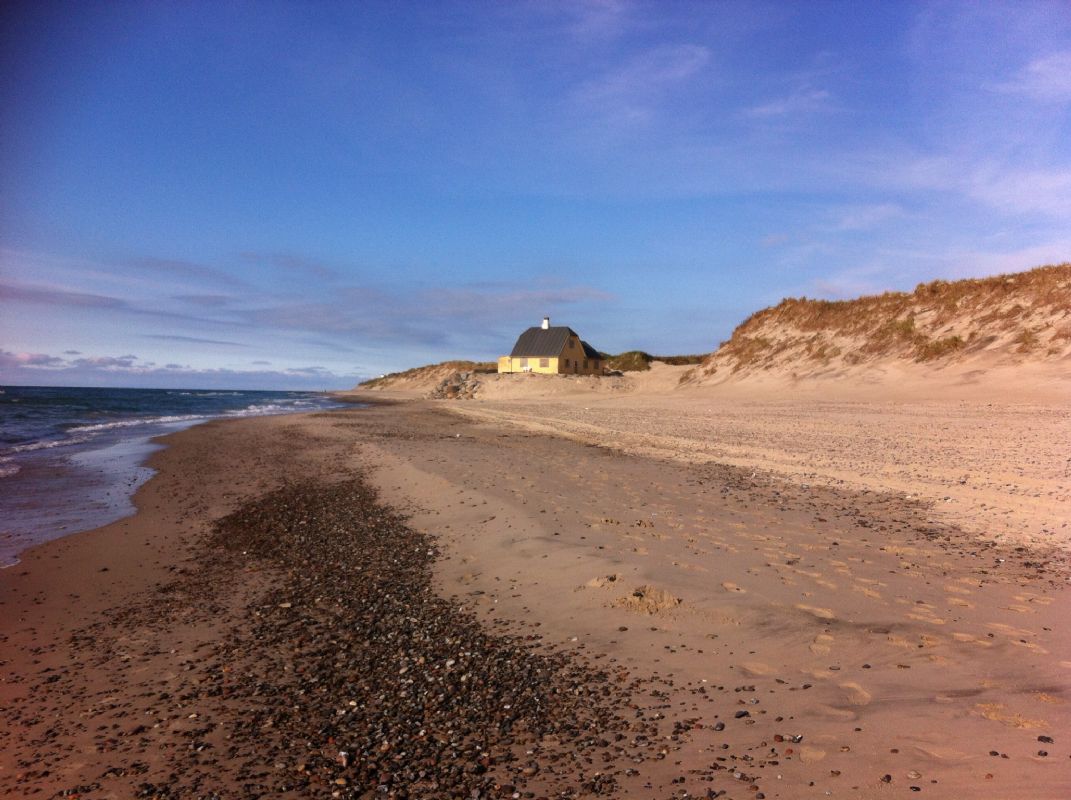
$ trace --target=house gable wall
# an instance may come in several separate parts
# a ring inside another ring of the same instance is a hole
[[[509,355],[500,357],[498,361],[498,373],[517,373],[532,372],[544,374],[564,374],[597,375],[602,373],[601,359],[592,358],[586,355],[584,346],[578,335],[569,328],[568,335],[562,343],[560,352],[556,355],[526,356]],[[522,337],[513,353],[533,350],[531,336],[539,331],[530,328]],[[521,343],[527,343],[527,348]]]

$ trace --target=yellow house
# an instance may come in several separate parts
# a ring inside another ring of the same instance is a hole
[[[519,337],[510,355],[498,358],[498,373],[521,373],[530,372],[550,374],[601,374],[602,368],[601,357],[598,351],[580,338],[571,328],[564,326],[550,326],[550,318],[545,316],[541,326],[528,328]]]

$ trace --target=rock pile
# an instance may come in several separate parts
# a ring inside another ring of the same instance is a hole
[[[246,699],[249,712],[230,727],[230,747],[251,757],[248,781],[273,795],[327,790],[346,796],[434,797],[533,796],[613,793],[618,785],[614,776],[650,757],[642,744],[658,736],[657,724],[625,717],[634,688],[622,675],[591,669],[566,656],[538,649],[537,637],[491,633],[454,603],[435,594],[430,581],[437,548],[431,538],[408,528],[359,481],[330,485],[304,484],[269,494],[225,518],[218,526],[217,543],[228,550],[271,560],[286,574],[253,611],[256,621],[251,630],[226,643],[227,662],[244,665],[218,675],[224,697]]]
[[[455,372],[447,377],[434,389],[427,395],[431,399],[472,399],[482,384],[478,377],[479,373],[471,371]]]

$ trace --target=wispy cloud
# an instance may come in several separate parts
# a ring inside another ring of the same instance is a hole
[[[254,369],[197,368],[177,363],[158,364],[130,354],[119,356],[102,355],[68,359],[43,353],[18,353],[0,349],[0,382],[11,384],[84,385],[109,385],[119,381],[125,386],[144,386],[170,388],[262,388],[266,387],[304,389],[344,388],[351,386],[361,378],[357,373],[338,373],[318,365],[302,366],[272,370],[258,368],[268,365],[266,361],[249,362]]]
[[[696,77],[710,60],[710,51],[706,47],[693,44],[676,44],[652,48],[583,82],[574,90],[573,99],[575,105],[620,122],[637,122],[649,119],[659,105],[665,101],[665,94]]]
[[[189,343],[207,344],[245,348],[250,346],[238,342],[180,335],[156,334],[142,334],[141,337],[156,340]]]
[[[904,215],[904,210],[900,205],[892,203],[883,203],[879,204],[867,205],[853,207],[842,211],[833,226],[834,231],[860,231],[869,230],[887,221]]]
[[[579,304],[606,304],[614,299],[610,293],[585,285],[567,285],[519,290],[509,285],[486,285],[459,287],[440,286],[397,291],[368,287],[339,287],[330,301],[282,303],[267,305],[239,312],[244,319],[256,325],[315,333],[347,334],[368,341],[433,345],[449,342],[466,333],[478,332],[482,327],[501,324],[518,317],[529,318]]]
[[[247,282],[221,269],[212,266],[180,259],[152,256],[136,256],[119,261],[119,266],[130,268],[138,272],[150,272],[173,279],[186,280],[190,279],[215,285],[242,288],[248,287]]]
[[[241,258],[248,263],[264,266],[283,271],[307,275],[322,280],[333,280],[340,276],[339,271],[320,260],[300,254],[285,252],[268,252],[246,251],[240,254]]]
[[[831,107],[832,96],[828,90],[813,88],[800,88],[790,94],[747,109],[743,112],[749,117],[764,118],[783,117],[792,115],[817,112],[827,110]]]
[[[634,4],[625,0],[582,0],[578,2],[565,2],[561,8],[568,17],[567,29],[572,36],[583,41],[601,41],[619,36],[631,23],[634,10]]]
[[[119,298],[64,289],[58,289],[40,286],[29,286],[10,284],[0,284],[0,301],[58,306],[105,309],[124,309],[130,307],[127,302]]]
[[[975,169],[966,179],[966,191],[972,197],[1004,211],[1019,214],[1034,212],[1058,216],[1071,215],[1071,169],[1046,170],[1005,168],[984,165]]]
[[[1071,102],[1071,50],[1050,54],[1033,60],[1026,65],[1010,80],[996,84],[993,88],[998,92],[1023,96],[1041,103],[1062,103]]]

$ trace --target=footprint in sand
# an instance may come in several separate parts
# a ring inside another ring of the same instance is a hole
[[[1033,719],[1028,718],[1018,713],[1008,711],[1005,705],[998,703],[975,704],[974,711],[985,719],[996,721],[1013,728],[1022,729],[1032,729],[1049,727],[1045,720]]]
[[[881,593],[867,587],[856,584],[852,587],[854,591],[860,592],[866,596],[875,599],[881,599]]]
[[[1040,595],[1030,592],[1025,592],[1019,595],[1014,595],[1015,599],[1025,603],[1031,603],[1041,605],[1050,605],[1054,600],[1054,598]]]
[[[853,710],[825,705],[819,705],[814,708],[815,714],[829,719],[843,721],[853,721],[857,718],[857,714]]]
[[[824,633],[817,635],[809,646],[810,651],[816,655],[827,655],[831,650],[831,646],[834,640],[834,636]]]
[[[973,604],[959,597],[949,597],[948,600],[949,604],[951,605],[968,608],[972,608],[975,606]]]
[[[840,684],[840,688],[845,691],[848,702],[853,705],[860,706],[868,705],[871,701],[873,695],[856,682],[845,682]]]
[[[991,647],[994,643],[987,639],[982,639],[968,633],[962,632],[953,632],[952,637],[955,641],[974,644],[986,647]]]
[[[746,590],[736,584],[732,582],[726,581],[721,584],[723,588],[727,591],[731,592],[746,593]]]
[[[1020,604],[1011,604],[1002,608],[1006,610],[1010,610],[1018,613],[1029,614],[1035,613],[1033,609],[1028,606]]]
[[[615,573],[600,577],[593,578],[584,584],[584,586],[579,588],[603,588],[615,585],[620,580],[621,576]]]
[[[802,604],[796,604],[795,608],[805,612],[817,618],[825,620],[830,620],[835,619],[835,614],[831,609],[818,607]]]
[[[826,755],[826,751],[817,748],[806,746],[800,747],[799,756],[800,760],[804,763],[813,763],[824,759]]]
[[[775,673],[774,668],[764,663],[752,661],[741,664],[741,669],[750,676],[754,676],[758,677],[771,675]]]
[[[920,756],[942,764],[949,764],[969,761],[971,757],[960,751],[950,748],[935,746],[919,746],[917,745],[912,748],[916,754]]]
[[[910,613],[905,616],[911,619],[936,625],[942,625],[946,624],[946,620],[935,616],[929,613]]]

